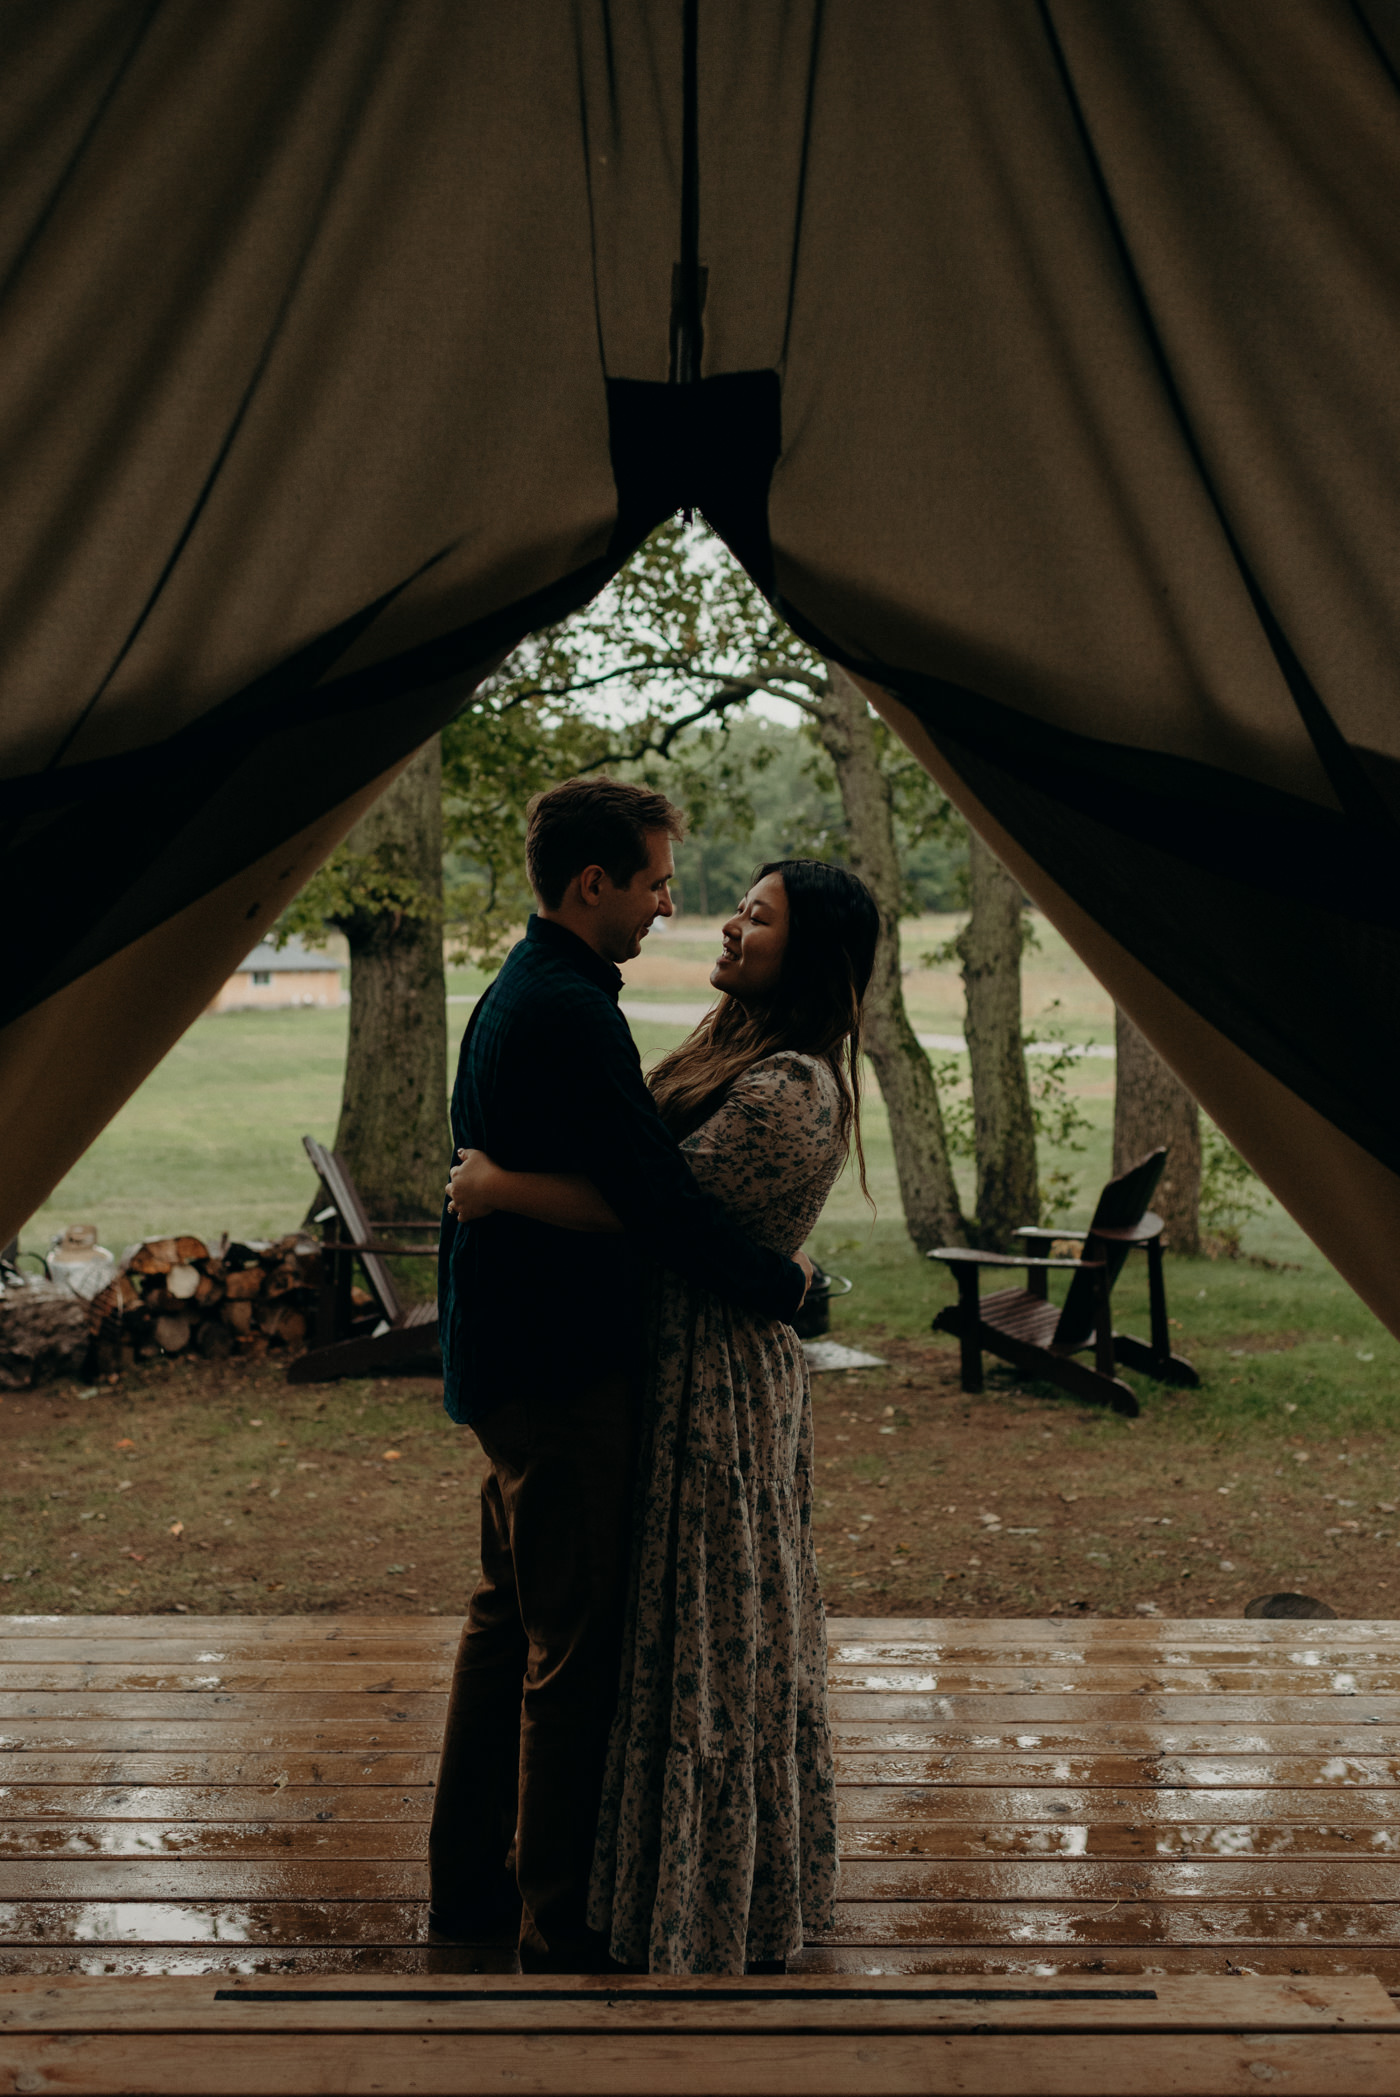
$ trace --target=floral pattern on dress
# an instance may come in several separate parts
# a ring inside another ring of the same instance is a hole
[[[826,1704],[826,1631],[812,1538],[812,1415],[805,1353],[790,1326],[744,1309],[665,1270],[656,1275],[637,1505],[637,1530],[618,1711],[611,1735],[590,1897],[590,1924],[609,1933],[614,1958],[661,1973],[742,1973],[746,1962],[781,1960],[831,1924],[837,1877],[834,1768]],[[843,1163],[837,1083],[824,1061],[784,1052],[755,1063],[682,1147],[698,1181],[754,1240],[790,1254],[810,1234]]]

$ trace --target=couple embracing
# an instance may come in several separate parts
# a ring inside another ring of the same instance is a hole
[[[522,1971],[714,1973],[778,1970],[808,1933],[830,1925],[837,1870],[833,1767],[825,1697],[825,1627],[811,1535],[812,1427],[806,1360],[790,1324],[812,1275],[802,1247],[858,1134],[859,1023],[880,925],[873,898],[847,869],[802,859],[763,866],[723,931],[713,1011],[646,1079],[619,1004],[620,972],[669,900],[681,815],[662,795],[609,779],[579,779],[537,797],[528,815],[527,866],[539,909],[475,1011],[463,1043],[451,1113],[457,1153],[441,1247],[440,1324],[448,1411],[475,1430],[491,1465],[482,1488],[481,1568],[455,1666],[430,1841],[433,1929],[468,1938],[519,1919]]]

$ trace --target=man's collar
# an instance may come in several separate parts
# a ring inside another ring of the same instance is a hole
[[[559,922],[532,913],[527,922],[525,939],[542,943],[561,960],[616,999],[623,986],[623,976],[613,964],[598,954],[574,932]]]

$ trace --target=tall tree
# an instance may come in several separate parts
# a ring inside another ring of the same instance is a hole
[[[1202,1146],[1199,1108],[1192,1095],[1123,1012],[1116,1009],[1116,1073],[1114,1127],[1114,1173],[1121,1173],[1152,1149],[1165,1143],[1169,1154],[1153,1205],[1164,1222],[1163,1242],[1174,1251],[1193,1255],[1200,1250],[1200,1209]]]
[[[955,943],[962,962],[973,1107],[977,1177],[976,1230],[979,1243],[987,1249],[1008,1249],[1016,1227],[1041,1219],[1034,1111],[1026,1064],[1022,1022],[1021,959],[1023,940],[1023,898],[1019,885],[976,833],[969,830],[970,917]]]
[[[893,794],[889,777],[881,767],[872,717],[864,696],[840,666],[827,663],[823,679],[814,677],[801,704],[810,710],[821,743],[835,770],[846,820],[849,862],[872,890],[881,918],[881,936],[865,1008],[865,1046],[873,1064],[887,1111],[906,1228],[921,1253],[941,1244],[966,1242],[966,1228],[953,1175],[934,1072],[907,1016],[902,987],[900,921],[905,901],[905,884],[896,848]]]
[[[335,1147],[345,1156],[373,1217],[389,1221],[427,1220],[439,1213],[449,1144],[446,1114],[446,1020],[443,960],[442,773],[439,742],[433,738],[363,818],[279,923],[280,935],[301,934],[315,942],[330,926],[344,933],[350,950],[350,1006],[347,1058]]]

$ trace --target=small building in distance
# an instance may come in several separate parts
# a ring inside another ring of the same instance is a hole
[[[231,976],[208,1008],[208,1012],[312,1006],[335,1007],[347,1002],[341,987],[342,963],[325,952],[306,948],[295,936],[279,949],[265,941],[259,943]]]

